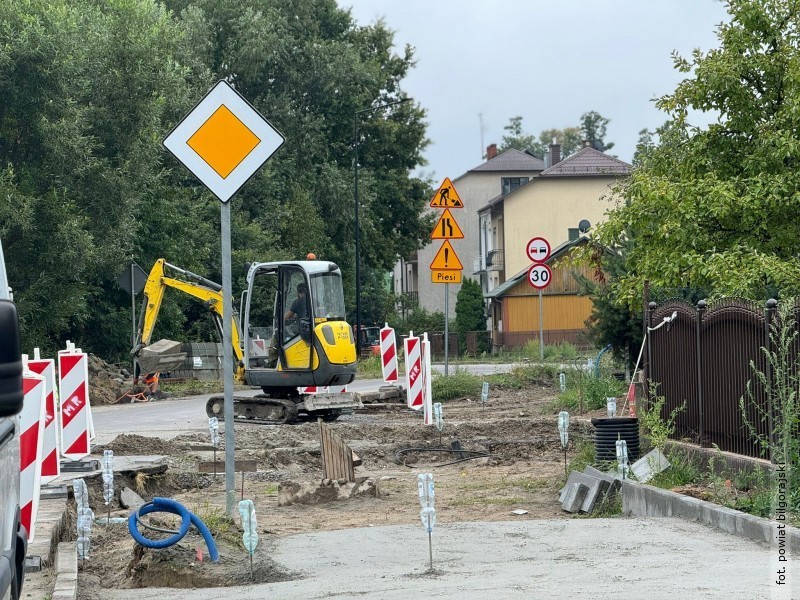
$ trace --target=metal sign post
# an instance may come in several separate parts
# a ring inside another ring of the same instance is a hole
[[[227,82],[223,80],[216,83],[206,95],[163,140],[164,147],[199,179],[221,202],[222,301],[223,305],[223,358],[226,486],[226,516],[232,516],[235,497],[234,420],[233,401],[232,313],[230,199],[261,167],[284,142],[285,138]]]
[[[545,239],[540,237],[534,237],[526,244],[526,254],[534,263],[530,268],[528,272],[528,281],[531,286],[538,289],[539,303],[539,339],[540,361],[544,363],[543,309],[542,290],[549,285],[552,278],[552,272],[549,266],[543,263],[550,257],[551,249],[549,242]]]
[[[448,377],[449,361],[449,320],[448,316],[449,312],[449,284],[445,283],[445,322],[444,345],[445,364],[444,367],[444,375]]]

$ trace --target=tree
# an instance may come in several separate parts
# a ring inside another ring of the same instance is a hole
[[[645,278],[655,287],[708,289],[714,295],[740,295],[761,300],[769,293],[796,294],[800,280],[800,263],[796,260],[800,237],[800,147],[795,133],[800,127],[800,114],[795,109],[800,93],[800,5],[784,0],[734,0],[728,4],[731,20],[718,28],[719,48],[706,53],[695,51],[690,60],[674,54],[675,67],[687,76],[671,94],[663,96],[655,104],[669,116],[669,123],[659,130],[659,144],[648,151],[621,190],[625,199],[594,232],[594,239],[601,244],[616,249],[630,238],[628,264],[634,267],[613,283],[618,300],[638,309]],[[691,110],[718,111],[718,121],[705,128],[691,126],[689,116]]]
[[[478,282],[469,278],[465,278],[457,295],[455,310],[455,329],[459,335],[459,348],[466,349],[466,333],[472,331],[486,331],[486,325],[485,306],[481,287]],[[480,351],[488,351],[485,342]]]
[[[502,152],[512,148],[523,151],[527,151],[536,156],[543,157],[554,140],[561,146],[561,158],[565,158],[578,151],[582,146],[583,139],[591,139],[586,137],[586,132],[583,127],[572,126],[561,129],[553,128],[542,130],[538,136],[531,135],[524,131],[521,116],[511,117],[509,124],[503,128],[510,133],[503,136],[500,146],[499,151]],[[588,124],[592,127],[591,131],[592,139],[602,140],[605,135],[605,127],[609,121],[593,111],[583,115],[584,124]],[[602,146],[607,149],[612,147],[614,143]]]
[[[505,151],[509,149],[516,149],[522,151],[528,150],[541,157],[541,153],[537,153],[534,149],[538,149],[538,144],[535,137],[525,132],[522,127],[522,116],[515,116],[510,119],[508,125],[504,126],[504,130],[509,133],[502,137],[499,152]]]
[[[605,152],[613,147],[615,143],[610,143],[606,144],[604,140],[606,136],[606,128],[610,120],[603,117],[595,111],[590,111],[581,115],[581,123],[580,130],[584,140],[590,142],[591,146],[598,150]]]
[[[414,62],[411,47],[395,52],[393,34],[382,22],[362,28],[332,0],[229,0],[133,0],[32,0],[0,3],[0,87],[0,231],[21,314],[24,347],[40,346],[49,353],[69,338],[107,359],[127,360],[130,342],[128,300],[115,281],[133,258],[147,270],[159,256],[218,282],[221,277],[219,242],[219,203],[186,169],[165,153],[159,142],[219,78],[227,79],[285,135],[287,142],[232,200],[232,258],[235,294],[244,286],[243,262],[302,258],[310,251],[343,267],[349,306],[354,305],[353,120],[355,111],[403,98],[401,84]],[[359,125],[359,198],[364,282],[392,265],[397,255],[409,255],[423,243],[432,224],[422,211],[431,192],[429,183],[411,176],[426,145],[424,111],[411,101],[361,115]],[[202,316],[202,306],[166,297],[157,333],[186,340]]]

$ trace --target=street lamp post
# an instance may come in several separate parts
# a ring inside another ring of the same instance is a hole
[[[409,97],[377,106],[355,111],[353,120],[354,150],[354,194],[355,216],[355,235],[356,291],[356,341],[357,357],[361,356],[361,289],[360,260],[360,236],[359,213],[358,184],[358,147],[359,143],[358,128],[358,120],[360,115],[378,110],[412,100]]]

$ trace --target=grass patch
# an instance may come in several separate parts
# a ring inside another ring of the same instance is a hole
[[[573,471],[583,472],[586,466],[595,464],[595,448],[593,442],[587,439],[575,440],[572,450],[568,452],[568,472]]]
[[[235,522],[227,517],[223,508],[210,505],[208,501],[205,501],[201,504],[196,505],[190,510],[202,520],[209,529],[215,540],[219,541],[223,540],[234,545],[239,544],[241,540],[240,532]]]
[[[277,483],[270,483],[265,486],[264,491],[265,494],[274,496],[278,494],[279,487]]]
[[[370,379],[382,378],[383,377],[381,360],[379,356],[370,356],[365,358],[361,358],[357,363],[357,375],[359,378]]]
[[[441,401],[464,397],[479,398],[481,393],[483,379],[478,376],[469,373],[461,369],[456,369],[453,373],[446,377],[435,373],[432,382],[432,387],[433,399],[436,401]]]
[[[665,454],[671,465],[668,469],[657,474],[647,483],[656,487],[666,489],[670,489],[681,486],[696,483],[702,480],[703,476],[703,471],[702,466],[699,461],[693,458],[686,452],[676,451],[672,451]]]

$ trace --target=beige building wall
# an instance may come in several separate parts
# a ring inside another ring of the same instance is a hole
[[[569,228],[577,228],[581,219],[587,219],[593,226],[605,220],[605,212],[614,206],[611,196],[611,188],[618,180],[613,177],[554,177],[550,178],[539,178],[504,199],[505,269],[506,279],[510,278],[532,263],[526,255],[526,244],[532,237],[545,237],[553,249],[569,240]]]
[[[451,181],[464,205],[464,209],[451,209],[452,214],[464,234],[464,239],[450,241],[464,268],[462,272],[463,278],[470,278],[479,281],[479,276],[473,273],[475,261],[479,258],[479,219],[477,211],[502,192],[501,181],[503,177],[519,177],[532,176],[532,172],[504,171],[493,171],[489,172],[471,172]],[[445,285],[432,283],[429,266],[442,244],[443,240],[433,240],[432,243],[420,250],[418,254],[418,289],[420,306],[430,311],[445,311]],[[451,319],[455,317],[455,302],[462,284],[449,284],[449,314]],[[430,209],[439,217],[444,210]]]

